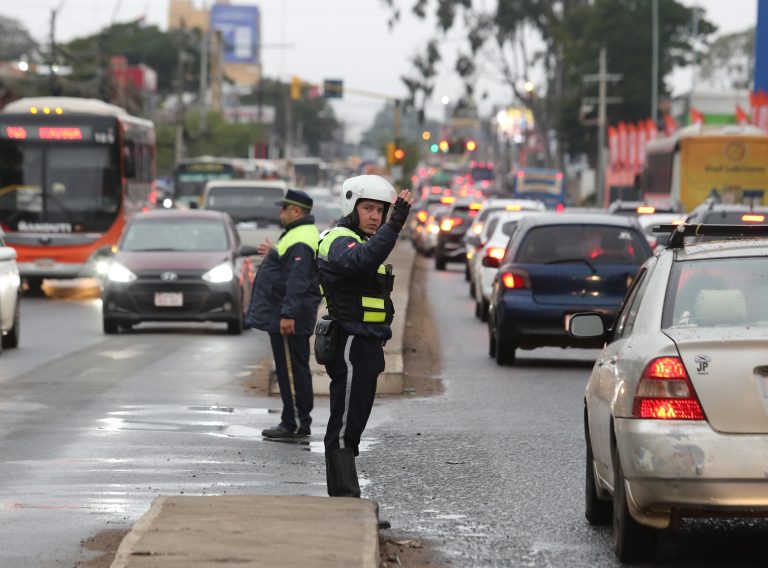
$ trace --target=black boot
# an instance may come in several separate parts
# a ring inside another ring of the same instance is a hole
[[[329,496],[344,497],[360,497],[360,489],[356,472],[354,451],[349,448],[334,450],[330,454],[326,454],[326,468],[328,492]]]

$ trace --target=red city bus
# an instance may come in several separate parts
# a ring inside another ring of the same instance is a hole
[[[154,126],[151,121],[130,115],[123,109],[99,100],[62,97],[23,98],[8,104],[0,113],[0,223],[9,245],[16,249],[19,271],[31,290],[39,289],[44,278],[72,278],[94,275],[98,258],[117,242],[127,219],[135,212],[154,205],[154,181],[156,151]]]

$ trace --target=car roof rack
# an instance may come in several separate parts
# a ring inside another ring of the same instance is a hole
[[[736,225],[714,224],[662,224],[652,229],[653,233],[670,233],[669,237],[665,245],[668,248],[683,248],[686,237],[714,236],[721,237],[768,237],[768,225]]]

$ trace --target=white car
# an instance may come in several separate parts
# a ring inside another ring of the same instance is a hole
[[[491,198],[484,203],[482,207],[478,212],[463,238],[469,261],[480,247],[481,248],[487,220],[491,214],[507,211],[509,212],[524,211],[546,211],[545,205],[541,201],[524,199],[500,198]],[[467,262],[467,269],[466,278],[470,283],[470,287],[473,287],[474,277],[472,262]],[[472,290],[470,295],[474,296],[474,290]]]
[[[20,330],[20,290],[21,282],[16,261],[16,252],[13,248],[5,246],[2,232],[0,233],[0,353],[3,348],[14,348],[18,346]]]
[[[716,226],[678,225],[671,240],[641,266],[619,309],[613,328],[605,331],[599,314],[574,314],[568,323],[571,336],[582,338],[604,338],[606,343],[593,368],[585,392],[586,490],[585,515],[590,524],[613,524],[613,547],[621,561],[653,559],[659,533],[687,516],[768,516],[768,301],[768,226]],[[699,234],[732,238],[686,245],[685,237]]]
[[[487,219],[481,247],[476,250],[471,260],[472,289],[475,302],[475,316],[486,322],[488,318],[489,303],[495,278],[498,271],[498,266],[488,266],[483,262],[485,258],[491,257],[501,261],[504,256],[508,242],[521,218],[536,212],[526,211],[503,211],[492,213]]]
[[[680,213],[650,213],[652,214],[638,215],[637,219],[642,228],[651,247],[654,248],[663,243],[667,236],[653,232],[654,228],[662,224],[673,224],[677,225],[685,222],[685,215]]]

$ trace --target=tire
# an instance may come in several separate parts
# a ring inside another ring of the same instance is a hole
[[[481,315],[481,308],[480,304],[476,301],[474,303],[475,308],[474,313],[474,314],[476,318],[480,319]]]
[[[611,522],[612,506],[611,502],[600,498],[597,493],[597,486],[594,471],[594,459],[589,432],[587,426],[586,413],[585,414],[586,465],[585,486],[585,518],[591,525],[598,526],[606,525]]]
[[[464,275],[465,281],[469,282],[471,279],[471,275],[470,273],[468,264],[465,264],[465,268]]]
[[[33,296],[41,296],[45,294],[42,289],[43,279],[41,278],[26,278],[26,294]]]
[[[446,260],[440,256],[436,253],[435,254],[435,266],[436,270],[438,270],[442,271],[446,269]]]
[[[118,333],[118,324],[114,319],[105,317],[103,319],[103,333],[110,335]]]
[[[227,333],[230,335],[238,335],[242,334],[243,330],[243,323],[242,318],[236,318],[238,319],[231,320],[227,322]]]
[[[470,298],[474,298],[476,293],[476,288],[475,284],[473,280],[471,280],[470,283],[469,290],[469,294]]]
[[[614,450],[614,489],[612,515],[613,533],[612,533],[614,552],[617,558],[622,562],[629,562],[653,559],[656,555],[658,536],[657,530],[641,525],[630,515],[627,499],[624,474],[618,452]]]
[[[496,336],[496,349],[495,358],[498,366],[510,366],[514,365],[516,357],[516,346],[512,345],[502,334],[497,331]]]
[[[497,344],[496,336],[490,322],[488,326],[489,340],[489,348],[488,353],[490,358],[495,358],[496,354]]]
[[[483,298],[479,304],[479,315],[480,319],[484,322],[488,321],[489,313],[489,301]]]
[[[133,328],[135,324],[132,322],[128,322],[126,323],[122,323],[118,326],[120,330],[127,331],[131,331]]]
[[[20,330],[20,299],[17,295],[17,298],[14,315],[13,326],[9,331],[2,339],[2,348],[17,348],[19,344]]]

